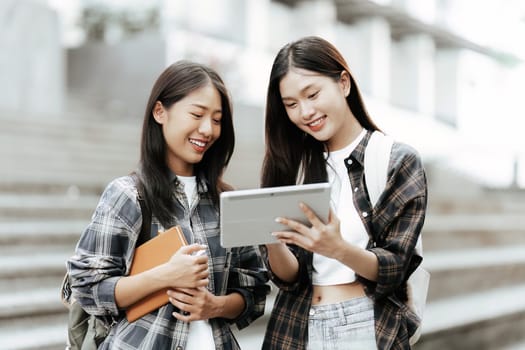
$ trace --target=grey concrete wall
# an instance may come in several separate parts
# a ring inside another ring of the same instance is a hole
[[[29,0],[22,1],[12,0],[2,0],[0,4],[0,109],[11,111],[22,116],[28,114],[47,116],[60,114],[64,106],[65,83],[64,66],[65,68],[64,52],[61,46],[61,37],[58,17],[54,12],[41,2]]]
[[[149,33],[114,44],[96,43],[89,43],[81,47],[68,50],[67,57],[68,64],[67,71],[69,93],[79,98],[101,112],[110,116],[123,117],[142,118],[150,91],[155,80],[162,71],[170,63],[166,62],[165,40],[158,34]]]

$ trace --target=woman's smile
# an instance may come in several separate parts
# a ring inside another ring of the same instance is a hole
[[[307,124],[311,131],[315,132],[321,130],[325,124],[326,119],[326,115],[322,116]]]
[[[208,143],[207,141],[191,138],[189,138],[189,141],[193,148],[195,150],[200,153],[203,153],[206,149],[206,147]]]

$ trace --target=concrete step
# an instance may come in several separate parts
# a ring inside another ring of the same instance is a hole
[[[464,197],[460,196],[448,197],[439,197],[439,193],[431,196],[428,205],[429,212],[439,214],[482,214],[505,213],[525,213],[525,189],[485,189],[475,196],[470,196]]]
[[[65,264],[67,259],[73,254],[72,249],[71,251],[37,251],[31,254],[17,254],[12,256],[0,255],[0,266],[3,266],[0,270],[0,280],[4,280],[3,283],[8,283],[7,280],[15,280],[19,278],[28,278],[42,276],[55,276],[60,277],[64,275],[66,270]]]
[[[64,350],[67,336],[67,313],[61,313],[44,316],[34,316],[16,319],[0,320],[0,328],[1,350]]]
[[[5,259],[10,258],[14,258],[19,257],[24,258],[31,259],[31,257],[37,254],[41,256],[44,255],[53,255],[62,256],[73,255],[78,238],[76,240],[72,240],[69,242],[63,242],[52,244],[42,244],[34,243],[22,244],[3,246],[0,247],[0,253]]]
[[[59,289],[62,283],[66,269],[66,263],[64,260],[63,264],[63,268],[60,272],[62,274],[49,275],[43,274],[35,276],[6,278],[2,279],[0,285],[0,294],[17,293],[23,294],[27,291],[32,290],[36,288],[41,289],[55,289],[55,296],[59,294]]]
[[[0,182],[0,193],[31,194],[57,194],[72,197],[77,197],[81,195],[100,195],[107,184],[92,176],[92,181],[88,182],[76,183],[77,178],[67,178],[62,174],[56,174],[53,178],[47,179],[26,173],[25,176],[21,176],[17,178],[6,178],[2,177],[2,182]]]
[[[511,344],[507,346],[502,347],[501,350],[525,350],[525,340],[515,343]]]
[[[36,287],[23,292],[17,291],[0,293],[0,319],[12,319],[29,316],[39,315],[58,314],[67,312],[67,310],[60,300],[59,289],[58,287],[50,288],[42,288]]]
[[[136,157],[121,156],[120,154],[113,154],[108,157],[101,156],[97,154],[86,152],[82,154],[59,154],[47,150],[43,150],[38,154],[31,155],[19,153],[9,158],[0,156],[4,161],[3,168],[0,173],[3,174],[21,174],[34,172],[34,169],[39,168],[38,173],[46,172],[55,174],[67,172],[80,173],[89,173],[102,174],[106,173],[113,174],[126,173],[129,169],[133,169],[138,163],[138,152]],[[21,159],[25,160],[23,164],[19,163]],[[48,158],[43,157],[44,153]]]
[[[525,245],[517,246],[492,247],[480,249],[467,249],[452,251],[429,252],[425,253],[423,265],[431,274],[428,299],[430,301],[502,287],[521,284],[525,284]]]
[[[66,142],[59,140],[50,141],[46,139],[39,141],[35,140],[22,143],[18,138],[2,135],[2,139],[0,142],[0,157],[7,160],[15,158],[20,155],[31,157],[38,159],[38,156],[42,157],[45,150],[46,159],[55,158],[59,159],[69,157],[72,162],[78,158],[108,159],[111,160],[138,158],[140,140],[134,140],[134,142],[116,140],[103,142],[84,140]]]
[[[44,133],[32,136],[32,138],[24,137],[22,142],[19,134],[8,134],[1,132],[2,137],[0,140],[0,154],[8,156],[10,151],[15,151],[15,153],[33,154],[42,149],[52,150],[58,153],[62,152],[81,153],[88,151],[98,152],[102,155],[119,154],[127,154],[131,151],[139,151],[140,139],[135,135],[126,137],[126,135],[104,139],[98,139],[95,137],[75,138],[71,137],[65,137],[58,135],[49,135]],[[9,149],[8,146],[17,146]],[[107,153],[102,154],[103,150]]]
[[[57,152],[47,149],[42,149],[37,153],[24,153],[22,152],[12,153],[8,156],[0,155],[6,168],[1,172],[6,173],[28,171],[34,170],[36,168],[46,170],[53,170],[57,172],[72,170],[87,172],[101,172],[113,169],[117,169],[127,168],[137,164],[138,160],[138,152],[131,152],[125,155],[122,153],[105,153],[105,155],[99,154],[95,152],[87,150],[77,154],[64,152]],[[22,158],[25,164],[19,163]]]
[[[43,195],[4,193],[0,193],[0,218],[41,218],[46,217],[65,218],[69,219],[78,218],[89,219],[91,216],[99,200],[99,196],[91,195],[80,196],[51,194]]]
[[[429,214],[426,219],[422,234],[423,236],[423,247],[425,252],[441,250],[455,250],[514,244],[525,244],[525,230],[523,214],[513,214],[502,213],[498,214],[465,214],[443,215]]]
[[[42,220],[6,221],[0,222],[0,247],[10,247],[14,245],[38,245],[41,247],[47,245],[57,245],[70,244],[77,241],[81,233],[90,221],[84,220],[58,219],[60,220]]]
[[[23,135],[27,138],[37,137],[40,135],[46,135],[50,137],[67,139],[68,138],[79,139],[87,138],[97,140],[109,140],[114,139],[115,135],[122,135],[123,138],[136,139],[140,134],[142,124],[142,120],[111,120],[107,119],[103,120],[85,120],[70,118],[43,118],[39,116],[34,117],[30,116],[26,116],[23,118],[10,118],[6,115],[2,115],[2,126],[0,133],[4,134]]]
[[[456,349],[467,350],[498,349],[524,341],[525,317],[525,283],[521,285],[496,289],[432,302],[426,307],[422,332],[422,337],[414,349],[419,350]]]
[[[33,190],[38,193],[53,193],[60,192],[65,189],[72,189],[75,193],[79,188],[80,192],[86,191],[89,193],[96,191],[100,193],[110,181],[116,178],[131,173],[136,167],[135,165],[125,169],[119,169],[112,167],[108,168],[106,172],[84,172],[72,170],[57,172],[52,169],[39,169],[38,173],[27,171],[18,171],[20,170],[6,171],[0,169],[0,174],[2,181],[0,184],[0,189],[7,191],[18,191],[21,193],[34,193]]]

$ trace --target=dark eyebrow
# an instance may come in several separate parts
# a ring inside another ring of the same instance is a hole
[[[192,106],[206,110],[209,110],[209,108],[203,105],[197,104],[198,103],[194,103],[190,105]],[[218,109],[212,112],[215,114],[216,113],[222,113],[222,109]]]
[[[300,93],[302,93],[311,88],[314,84],[312,83],[310,84],[309,84],[300,90]],[[281,96],[281,99],[284,100],[288,99],[292,99],[294,98],[290,97]]]

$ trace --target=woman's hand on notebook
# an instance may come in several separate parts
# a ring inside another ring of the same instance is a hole
[[[206,246],[196,244],[190,245],[181,247],[170,259],[167,263],[163,264],[160,269],[162,272],[158,275],[165,283],[166,287],[171,288],[193,288],[206,287],[209,281],[208,258],[206,254],[200,255],[193,255],[204,250],[205,253]]]

